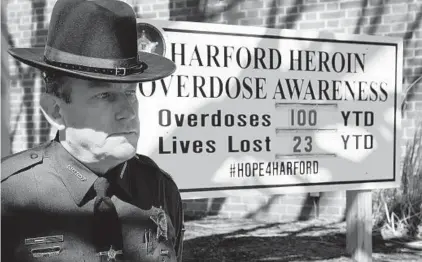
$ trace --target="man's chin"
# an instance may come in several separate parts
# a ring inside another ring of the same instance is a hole
[[[124,144],[126,145],[116,146],[110,154],[111,155],[115,158],[121,160],[122,162],[128,160],[132,158],[136,155],[136,147],[130,144]]]

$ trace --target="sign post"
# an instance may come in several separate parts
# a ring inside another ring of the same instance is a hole
[[[177,66],[177,72],[163,80],[140,84],[138,95],[140,102],[141,136],[137,151],[149,156],[173,176],[184,198],[205,198],[260,194],[265,195],[308,192],[347,191],[348,212],[347,216],[348,234],[348,251],[355,256],[362,257],[371,253],[371,206],[370,189],[397,187],[399,183],[400,131],[400,110],[402,67],[402,40],[398,38],[357,35],[334,34],[325,32],[304,32],[254,27],[185,22],[138,20],[140,50],[159,53],[173,60]]]
[[[347,251],[355,261],[364,262],[372,261],[371,255],[372,253],[372,194],[371,190],[356,190],[354,191],[347,191],[346,194],[347,209],[346,218],[346,226],[347,230],[346,235],[346,245]]]

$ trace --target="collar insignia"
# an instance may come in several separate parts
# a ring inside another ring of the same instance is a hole
[[[71,165],[67,165],[67,169],[68,169],[77,177],[82,181],[86,181],[88,179],[84,176],[78,171],[73,167]]]

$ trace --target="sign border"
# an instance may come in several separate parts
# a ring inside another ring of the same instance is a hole
[[[304,41],[326,42],[350,44],[359,44],[383,46],[393,46],[395,49],[395,72],[394,105],[394,118],[393,141],[393,178],[389,179],[356,180],[331,182],[309,183],[266,185],[236,186],[195,188],[179,189],[180,193],[189,193],[209,191],[217,191],[234,190],[251,189],[276,188],[306,186],[342,185],[347,184],[362,184],[378,182],[396,182],[396,170],[397,136],[397,87],[398,83],[397,75],[398,55],[399,43],[387,42],[377,42],[353,40],[345,40],[321,38],[313,38],[288,36],[257,34],[235,33],[210,31],[192,30],[175,28],[163,27],[164,32],[175,32],[199,34],[205,34],[224,35],[248,37],[278,39],[286,39]]]

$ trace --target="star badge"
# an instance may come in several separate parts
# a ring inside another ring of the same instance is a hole
[[[141,51],[152,53],[154,53],[156,48],[159,43],[157,42],[152,42],[146,35],[145,30],[142,30],[141,35],[141,36],[138,40],[138,49]]]
[[[138,37],[137,41],[138,51],[153,53],[160,55],[165,56],[166,47],[165,34],[162,28],[157,27],[151,24],[142,22],[137,24]]]
[[[114,250],[112,246],[110,246],[110,250],[106,251],[99,252],[100,257],[101,256],[105,256],[104,255],[108,256],[107,262],[108,261],[116,261],[116,256],[122,254],[123,254],[122,250]]]

